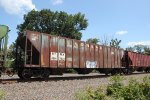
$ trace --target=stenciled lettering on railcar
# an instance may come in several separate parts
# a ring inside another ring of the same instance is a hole
[[[59,53],[59,60],[64,61],[65,61],[65,53]]]
[[[75,41],[74,46],[74,48],[78,48],[78,45]]]
[[[57,52],[51,52],[51,57],[50,55],[51,60],[58,60],[57,57]]]

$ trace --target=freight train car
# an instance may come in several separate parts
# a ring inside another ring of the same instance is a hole
[[[114,75],[112,74],[122,73],[127,74],[131,73],[136,70],[137,71],[142,71],[149,72],[150,70],[150,56],[137,53],[123,50],[124,49],[119,49],[108,46],[93,44],[82,41],[67,38],[58,36],[53,36],[48,34],[31,31],[28,31],[28,30],[23,33],[18,36],[16,43],[16,56],[14,68],[17,68],[18,76],[23,79],[28,79],[32,77],[39,77],[46,78],[50,76],[48,75],[62,75],[65,70],[69,69],[73,69],[79,73],[77,74],[86,74],[90,73],[94,69],[98,71],[107,75],[109,74]],[[1,25],[0,28],[0,75],[3,70],[7,73],[7,70],[5,71],[6,66],[5,65],[7,53],[7,44],[8,32],[9,30],[7,26]],[[14,70],[8,70],[8,75],[14,72]]]
[[[8,37],[8,33],[9,29],[8,26],[2,25],[0,25],[0,77],[2,72],[2,71],[5,67],[6,58],[7,54],[7,45]]]
[[[24,52],[24,64],[20,65],[19,66],[19,62],[16,63],[19,67],[18,77],[26,79],[26,78],[30,78],[33,76],[43,77],[47,77],[51,74],[61,74],[67,69],[72,69],[76,70],[79,74],[86,74],[90,73],[93,69],[95,69],[101,73],[110,74],[119,73],[121,70],[125,68],[122,63],[123,59],[124,51],[123,49],[119,49],[107,46],[91,44],[92,43],[87,43],[82,41],[71,39],[66,38],[58,36],[53,36],[48,34],[30,31],[25,31],[21,36],[20,34],[20,39],[19,43],[21,43],[21,46]]]
[[[126,51],[125,55],[126,53],[126,59],[125,63],[126,61],[126,65],[130,70],[131,71],[135,71],[144,72],[142,71],[149,72],[150,70],[150,56],[148,55],[146,55],[134,52],[128,51]]]

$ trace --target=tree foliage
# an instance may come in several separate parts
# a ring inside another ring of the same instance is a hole
[[[87,28],[88,24],[87,20],[83,14],[79,13],[75,14],[76,15],[68,14],[67,13],[62,11],[58,12],[59,11],[54,12],[48,9],[44,9],[40,11],[37,11],[33,10],[28,13],[25,15],[24,16],[24,22],[21,24],[17,26],[17,30],[18,28],[19,32],[22,32],[24,30],[38,31],[39,32],[48,33],[52,35],[62,36],[65,37],[73,39],[77,39],[80,40],[82,36],[81,30],[85,30]]]
[[[135,52],[143,54],[150,55],[150,47],[149,46],[141,45],[134,45],[136,46],[126,48],[126,50]]]
[[[110,45],[111,47],[120,48],[120,46],[119,46],[121,42],[121,40],[118,40],[116,37],[115,39],[111,39]]]
[[[144,52],[146,55],[150,55],[150,47],[146,46],[144,48]]]
[[[127,47],[126,49],[127,51],[131,51],[134,52],[135,50],[135,48],[133,47]]]
[[[99,40],[100,39],[94,38],[89,38],[89,40],[88,38],[86,42],[96,44],[98,44]]]

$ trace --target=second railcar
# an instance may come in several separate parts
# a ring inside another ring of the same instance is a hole
[[[21,44],[24,52],[24,64],[22,65],[17,65],[19,66],[19,70],[18,74],[20,78],[29,78],[33,76],[36,76],[47,77],[51,74],[62,74],[66,69],[70,69],[70,68],[75,70],[80,74],[86,74],[90,72],[94,69],[98,70],[101,73],[109,74],[110,73],[115,73],[120,71],[120,69],[124,68],[122,61],[124,53],[124,49],[119,49],[107,46],[99,45],[92,44],[77,40],[65,38],[64,37],[54,36],[48,34],[31,31],[25,31],[23,35],[20,36],[21,40]]]
[[[126,60],[127,58],[126,62],[128,67],[129,68],[133,71],[137,71],[142,72],[142,71],[149,72],[150,70],[150,56],[148,55],[146,55],[134,52],[128,51],[126,51],[126,56],[127,54]]]

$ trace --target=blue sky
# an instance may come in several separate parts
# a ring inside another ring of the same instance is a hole
[[[83,35],[82,40],[86,41],[89,38],[98,38],[102,39],[105,35],[109,38],[107,39],[116,38],[122,40],[121,45],[121,47],[125,48],[132,45],[139,44],[150,45],[150,0],[0,0],[0,24],[8,25],[11,31],[10,33],[9,31],[9,44],[11,44],[16,39],[17,35],[17,31],[16,29],[17,25],[22,23],[23,21],[23,15],[32,9],[40,10],[43,9],[50,9],[53,11],[64,11],[70,14],[74,14],[80,12],[85,15],[85,16],[88,20],[89,25],[86,30],[82,31]]]

